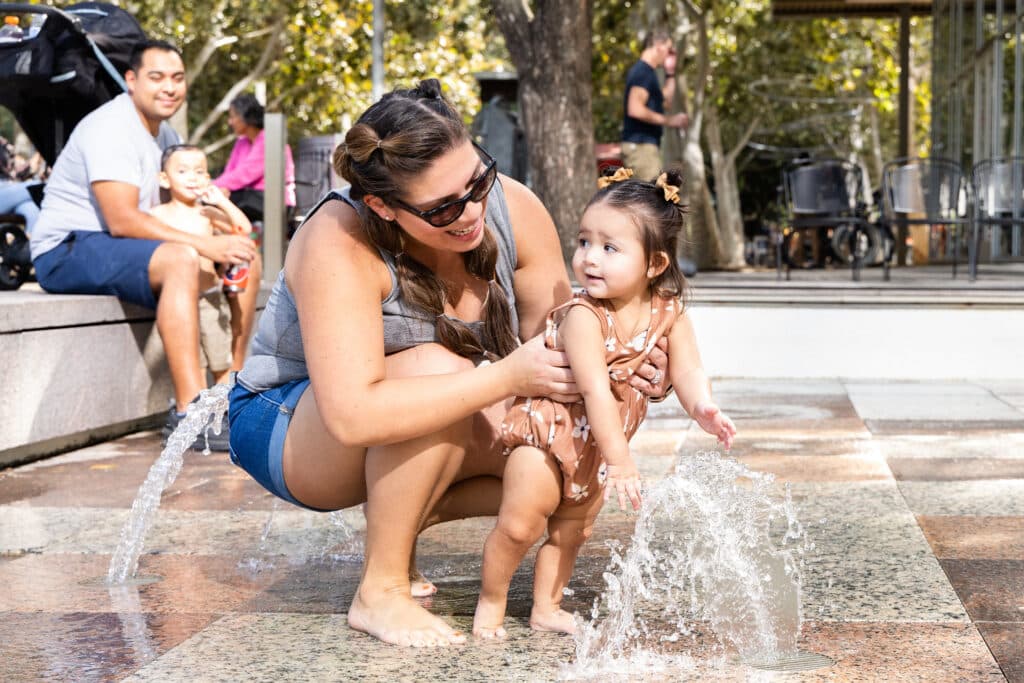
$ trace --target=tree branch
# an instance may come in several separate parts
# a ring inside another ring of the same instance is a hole
[[[744,149],[760,123],[761,117],[759,114],[748,126],[735,147],[726,154],[726,162],[731,165],[735,165],[736,159],[740,152]]]
[[[201,139],[214,124],[228,109],[232,100],[255,80],[265,73],[271,61],[278,50],[283,22],[277,21],[271,28],[273,30],[256,65],[247,75],[235,83],[225,94],[218,103],[195,129],[190,137],[190,141],[194,143]]]

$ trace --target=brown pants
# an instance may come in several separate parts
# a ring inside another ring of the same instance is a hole
[[[662,171],[662,161],[659,146],[651,143],[643,143],[621,142],[621,148],[624,166],[634,171],[634,178],[646,181],[654,181]]]

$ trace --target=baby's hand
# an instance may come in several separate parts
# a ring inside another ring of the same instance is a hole
[[[613,488],[616,492],[620,509],[625,511],[627,497],[631,502],[634,510],[639,510],[641,503],[641,485],[639,474],[631,458],[627,464],[619,465],[607,465],[607,478],[604,493],[605,503],[611,497]]]
[[[726,451],[730,450],[736,432],[736,428],[731,419],[723,413],[715,403],[702,401],[695,404],[692,417],[706,433],[716,436]]]

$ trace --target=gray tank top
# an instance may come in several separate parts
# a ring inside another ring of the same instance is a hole
[[[252,391],[263,391],[308,376],[295,301],[286,284],[283,269],[278,276],[264,310],[259,319],[250,355],[236,380]],[[384,330],[384,354],[388,355],[417,345],[438,341],[433,316],[405,302],[399,291],[394,255],[379,248],[380,254],[390,273],[392,285],[389,293],[382,303]],[[496,278],[510,303],[513,332],[518,335],[519,324],[515,304],[513,277],[517,262],[517,254],[505,196],[500,181],[494,184],[487,201],[486,223],[495,236],[499,251],[496,268]],[[346,201],[362,218],[367,210],[364,204],[349,197],[349,188],[329,192],[310,212],[310,217],[327,201]],[[477,320],[467,324],[480,338],[483,323]]]

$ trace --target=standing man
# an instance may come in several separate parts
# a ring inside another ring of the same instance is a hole
[[[671,103],[675,90],[674,74],[676,63],[676,56],[671,38],[664,29],[650,31],[645,38],[640,58],[630,69],[627,75],[624,99],[624,120],[621,145],[624,165],[634,171],[636,177],[642,180],[652,180],[658,176],[662,169],[660,146],[663,127],[685,128],[689,122],[686,113],[679,113],[669,116],[664,115],[664,102]],[[655,71],[660,66],[664,66],[666,78],[663,87]]]
[[[178,231],[147,213],[159,200],[158,178],[162,149],[179,141],[178,137],[166,122],[185,101],[186,87],[184,62],[178,49],[163,41],[145,41],[134,48],[125,77],[128,90],[89,114],[77,125],[55,164],[46,189],[41,213],[31,237],[31,252],[38,282],[48,292],[114,295],[123,300],[156,310],[156,325],[166,352],[175,394],[175,407],[171,410],[165,432],[176,427],[188,405],[206,385],[199,359],[198,311],[200,255],[220,263],[257,262],[257,254],[250,238],[236,235],[195,235]],[[210,434],[210,448],[227,451],[228,435],[224,428],[219,436]]]

